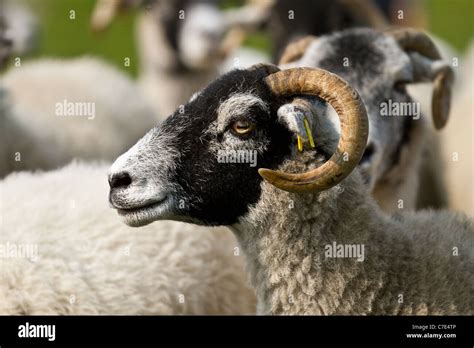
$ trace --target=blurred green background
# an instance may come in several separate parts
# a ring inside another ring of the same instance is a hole
[[[89,28],[89,18],[96,0],[24,0],[39,18],[41,23],[40,46],[33,56],[50,56],[69,57],[86,54],[91,54],[102,57],[135,76],[137,72],[137,56],[134,43],[134,22],[137,15],[136,11],[119,17],[105,33],[98,35],[91,32]],[[418,0],[418,5],[421,9],[428,26],[428,30],[447,41],[462,52],[473,38],[474,14],[474,0]],[[254,35],[247,40],[246,45],[265,50],[269,50],[270,44],[263,33]],[[124,67],[123,61],[125,57],[129,57],[131,61],[130,67]],[[227,0],[227,7],[237,4],[240,0]],[[71,10],[75,11],[75,20],[69,19]]]

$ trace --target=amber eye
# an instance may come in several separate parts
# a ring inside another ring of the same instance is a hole
[[[232,125],[232,129],[235,135],[246,135],[253,131],[255,128],[255,124],[252,123],[248,121],[242,120],[241,120],[234,122]]]

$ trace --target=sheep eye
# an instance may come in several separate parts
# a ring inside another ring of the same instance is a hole
[[[232,130],[235,135],[246,135],[252,132],[255,128],[255,124],[252,123],[248,121],[239,120],[239,121],[234,122],[232,125]]]

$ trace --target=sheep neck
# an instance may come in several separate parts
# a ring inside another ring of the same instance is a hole
[[[370,295],[381,286],[383,273],[379,269],[377,257],[372,257],[370,261],[360,262],[346,254],[342,257],[327,256],[326,251],[335,246],[359,246],[359,250],[367,245],[366,241],[371,237],[371,221],[375,218],[374,210],[377,210],[361,183],[358,173],[349,177],[338,186],[321,193],[300,195],[283,192],[263,182],[262,196],[257,204],[239,224],[231,226],[247,257],[247,266],[258,297],[258,313],[263,314],[346,314],[351,312],[350,301],[368,302],[366,308],[370,308]],[[366,279],[364,275],[371,266],[371,280]]]

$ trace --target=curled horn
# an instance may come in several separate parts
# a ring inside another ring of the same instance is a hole
[[[336,75],[322,69],[304,68],[295,68],[275,72],[265,78],[265,82],[276,96],[285,97],[297,95],[314,95],[328,102],[336,111],[340,120],[341,132],[337,149],[330,159],[321,166],[305,173],[295,174],[286,173],[263,168],[259,168],[259,173],[266,181],[280,189],[291,192],[318,192],[329,188],[337,184],[347,176],[359,163],[366,145],[368,134],[368,121],[365,107],[358,93],[346,82]]]
[[[288,44],[284,50],[278,63],[280,65],[287,64],[295,61],[299,59],[303,56],[307,49],[310,44],[315,40],[316,40],[316,36],[306,36]]]
[[[433,78],[434,86],[432,100],[432,115],[434,124],[437,130],[443,128],[448,121],[452,91],[452,87],[454,80],[454,74],[452,70],[448,65],[437,71]],[[433,60],[442,60],[441,55],[433,42],[426,34],[417,30],[409,28],[400,28],[386,31],[395,38],[401,48],[407,51],[414,51]]]
[[[240,46],[246,37],[246,33],[244,29],[237,27],[231,29],[225,36],[220,45],[218,51],[219,56],[223,59],[227,58],[232,52]]]

